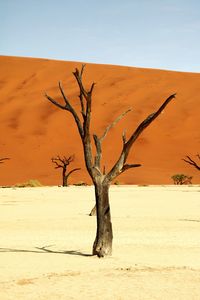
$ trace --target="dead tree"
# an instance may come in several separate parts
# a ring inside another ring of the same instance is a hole
[[[11,158],[0,158],[0,163],[4,163],[5,160],[9,160]]]
[[[200,165],[198,165],[196,161],[193,160],[190,156],[186,156],[186,157],[187,158],[182,160],[196,168],[199,172],[200,170]],[[199,160],[200,160],[200,155],[198,154],[196,155]]]
[[[55,168],[55,169],[62,168],[62,184],[64,187],[68,186],[68,179],[71,174],[76,171],[80,170],[80,168],[75,168],[70,171],[67,174],[67,169],[69,164],[74,161],[74,156],[68,156],[70,157],[63,156],[62,158],[59,156],[55,157],[54,157],[50,160],[56,165]]]
[[[92,99],[95,83],[93,82],[87,90],[84,84],[82,78],[84,70],[84,64],[80,70],[76,68],[73,74],[79,87],[80,115],[74,108],[66,95],[60,81],[59,84],[59,88],[63,98],[63,103],[59,102],[50,96],[46,94],[46,98],[53,104],[59,108],[68,111],[72,116],[76,124],[82,141],[85,163],[88,172],[91,178],[95,188],[95,195],[97,215],[97,224],[96,237],[93,246],[93,255],[100,257],[111,255],[112,251],[112,243],[113,237],[109,199],[109,188],[111,183],[117,176],[130,169],[141,166],[140,164],[131,164],[127,163],[128,156],[133,145],[145,128],[147,128],[160,114],[173,98],[175,98],[175,93],[167,98],[157,111],[151,114],[146,119],[145,118],[128,139],[124,131],[122,137],[122,149],[117,160],[111,169],[104,174],[101,163],[102,155],[102,143],[111,128],[126,114],[130,111],[130,109],[119,116],[114,122],[107,126],[107,127],[101,136],[93,135],[93,139],[96,150],[94,156],[92,150],[92,141],[90,132],[91,120],[91,113]]]

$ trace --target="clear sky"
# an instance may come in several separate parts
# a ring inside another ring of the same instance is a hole
[[[0,0],[0,55],[5,55],[48,58],[54,59],[87,62],[121,65],[195,72],[200,72],[200,0]]]

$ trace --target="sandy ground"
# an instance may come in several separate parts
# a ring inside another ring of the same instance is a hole
[[[0,188],[0,237],[0,300],[6,300],[15,299],[24,300],[93,299],[176,300],[200,300],[200,186],[165,186],[161,187],[151,186],[113,186],[110,191],[111,209],[114,234],[113,256],[105,259],[100,259],[90,255],[95,234],[96,218],[87,216],[94,203],[93,187],[75,187],[63,188],[55,187],[33,188]]]

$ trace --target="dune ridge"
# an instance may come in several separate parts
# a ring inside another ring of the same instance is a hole
[[[142,167],[126,172],[117,180],[124,184],[172,184],[171,176],[177,173],[182,173],[193,176],[192,183],[200,183],[200,173],[181,160],[186,154],[195,157],[199,150],[200,138],[200,108],[199,104],[200,92],[200,74],[118,66],[93,64],[87,63],[83,80],[88,87],[93,81],[97,83],[94,89],[92,119],[92,133],[102,133],[106,126],[130,106],[134,109],[110,131],[103,145],[104,162],[107,171],[111,167],[120,153],[122,142],[122,133],[125,128],[128,136],[146,116],[155,111],[164,100],[173,93],[177,93],[176,99],[167,107],[165,111],[141,136],[135,144],[129,158],[129,163],[141,163]],[[70,179],[70,183],[83,181],[89,184],[90,180],[85,169],[81,142],[76,127],[68,113],[60,110],[49,103],[44,96],[45,91],[54,98],[61,99],[58,87],[58,80],[62,81],[65,91],[75,108],[79,111],[78,100],[78,89],[72,74],[75,68],[81,66],[81,62],[69,62],[44,59],[0,56],[1,73],[0,78],[0,102],[1,106],[0,115],[0,157],[10,157],[11,159],[0,166],[0,185],[8,185],[26,181],[30,179],[37,179],[46,185],[56,185],[61,184],[61,175],[59,170],[55,170],[50,157],[57,155],[75,155],[75,160],[69,167],[80,167],[81,171],[74,173]]]

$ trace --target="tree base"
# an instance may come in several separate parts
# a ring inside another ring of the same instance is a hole
[[[111,256],[112,254],[112,244],[106,244],[108,245],[103,245],[99,246],[101,245],[98,246],[94,245],[93,250],[93,255],[95,255],[99,257],[99,258],[108,257],[106,256]]]

